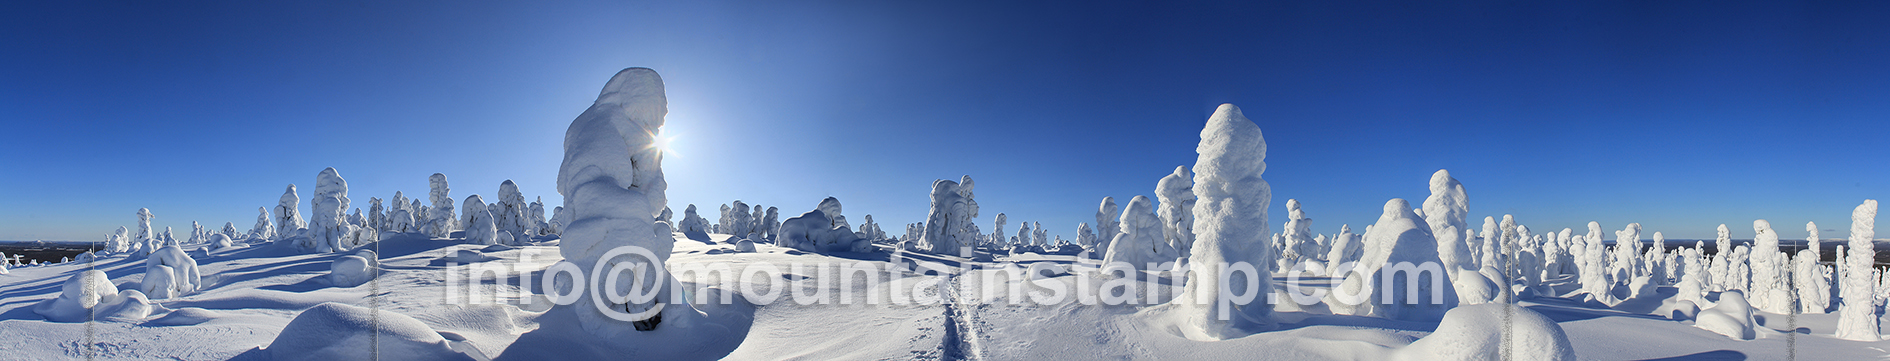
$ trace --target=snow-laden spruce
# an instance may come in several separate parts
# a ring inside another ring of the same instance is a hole
[[[1459,269],[1467,269],[1474,270],[1478,268],[1464,237],[1464,230],[1468,230],[1467,195],[1462,184],[1450,175],[1449,171],[1441,169],[1432,175],[1429,184],[1430,195],[1423,203],[1424,219],[1436,238],[1439,247],[1437,252],[1445,267],[1454,267],[1451,272],[1455,273]]]
[[[1116,224],[1121,212],[1113,197],[1106,196],[1102,199],[1095,217],[1098,222],[1095,224],[1097,233],[1096,244],[1087,245],[1098,254],[1103,253],[1109,246],[1107,243],[1113,238],[1112,233],[1119,229],[1119,225]]]
[[[450,195],[450,189],[447,177],[441,173],[435,173],[429,176],[429,199],[432,205],[427,222],[426,231],[429,236],[435,238],[443,238],[450,237],[450,233],[458,228],[454,205],[454,200]]]
[[[464,238],[467,243],[489,245],[498,244],[498,229],[492,215],[488,211],[488,206],[478,194],[467,196],[460,211],[468,218],[464,224]]]
[[[1812,314],[1824,314],[1830,304],[1831,282],[1825,267],[1820,264],[1820,241],[1817,227],[1815,222],[1808,222],[1805,229],[1808,233],[1806,249],[1800,251],[1793,260],[1794,267],[1792,272],[1793,282],[1796,286],[1797,297],[1800,307],[1800,312]]]
[[[1288,214],[1288,220],[1284,227],[1281,236],[1283,242],[1282,253],[1278,255],[1276,269],[1286,270],[1303,260],[1314,259],[1318,257],[1318,245],[1313,240],[1311,234],[1311,219],[1305,215],[1300,203],[1294,199],[1289,199],[1286,203]]]
[[[138,224],[139,228],[138,232],[133,240],[132,250],[135,256],[145,256],[156,250],[156,244],[157,236],[150,224],[150,220],[156,217],[146,208],[140,208],[136,214],[139,218]]]
[[[1365,236],[1363,253],[1353,273],[1349,273],[1330,295],[1328,303],[1334,313],[1383,317],[1397,320],[1430,321],[1441,320],[1446,312],[1458,304],[1456,291],[1435,252],[1436,241],[1429,228],[1414,212],[1406,200],[1394,198],[1385,204],[1382,215]]]
[[[354,246],[352,238],[353,228],[342,219],[349,206],[347,183],[334,168],[329,167],[318,173],[315,193],[311,200],[311,210],[306,237],[300,240],[297,245],[303,249],[323,253],[343,251],[350,249]]]
[[[790,218],[782,222],[777,240],[777,245],[809,252],[867,252],[872,250],[870,242],[860,238],[842,221],[841,208],[837,198],[827,197],[816,208],[799,216]]]
[[[501,183],[498,193],[497,209],[487,209],[499,231],[511,233],[515,235],[523,234],[526,228],[525,215],[525,201],[515,182],[509,179]]]
[[[577,332],[564,332],[557,342],[588,345],[580,350],[564,350],[560,352],[590,352],[595,354],[564,354],[573,358],[619,357],[631,354],[653,359],[715,359],[727,354],[738,343],[722,342],[706,335],[730,332],[687,303],[671,303],[669,286],[678,282],[668,273],[650,271],[664,266],[675,244],[665,223],[661,228],[655,220],[667,203],[661,150],[653,146],[668,109],[662,81],[655,71],[645,68],[628,68],[611,78],[593,105],[571,123],[564,138],[564,155],[555,184],[571,217],[558,247],[564,259],[590,274],[589,297],[579,297],[576,303],[554,307],[551,313],[569,313],[576,325],[546,320],[539,330],[553,332],[575,326]],[[615,289],[617,293],[654,291],[656,298],[640,303],[632,298],[602,297],[595,291]],[[636,246],[649,253],[645,256],[613,255],[613,249]],[[606,286],[603,275],[590,270],[627,274]],[[553,321],[566,316],[551,314]]]
[[[975,184],[969,176],[965,175],[958,181],[940,179],[935,181],[932,186],[930,207],[928,211],[923,234],[918,246],[923,251],[936,254],[958,254],[960,246],[973,245],[977,234],[973,231],[974,221],[978,216],[978,206],[974,198],[973,188]],[[786,233],[785,225],[782,233]]]
[[[1104,259],[1105,264],[1125,263],[1135,270],[1162,270],[1159,264],[1173,262],[1176,258],[1173,250],[1162,238],[1162,225],[1147,196],[1137,195],[1130,202],[1119,219],[1120,228],[1114,235]]]
[[[275,210],[277,239],[289,239],[300,235],[306,224],[299,211],[299,198],[295,184],[289,184],[285,192],[279,199],[279,203]]]
[[[1161,220],[1164,237],[1171,247],[1175,249],[1178,255],[1185,257],[1190,253],[1194,238],[1192,227],[1193,219],[1192,210],[1196,199],[1193,189],[1193,176],[1186,165],[1176,167],[1173,173],[1163,177],[1157,184],[1156,194],[1160,207],[1157,213]]]
[[[1735,289],[1742,289],[1743,285],[1736,287],[1732,284],[1730,275],[1731,265],[1732,246],[1729,228],[1724,224],[1720,224],[1716,229],[1715,254],[1708,270],[1712,284],[1712,291],[1718,292]]]
[[[1753,226],[1755,233],[1753,250],[1749,259],[1752,275],[1748,298],[1756,309],[1777,314],[1791,314],[1796,307],[1786,273],[1788,269],[1785,254],[1779,251],[1779,236],[1766,220],[1755,220]]]
[[[1876,200],[1866,200],[1853,210],[1849,242],[1849,255],[1838,262],[1843,269],[1840,287],[1839,319],[1835,335],[1842,339],[1862,341],[1878,341],[1882,339],[1879,333],[1879,318],[1875,311],[1876,287],[1878,283],[1873,275],[1874,267],[1874,225],[1878,204]]]
[[[1254,330],[1269,328],[1273,325],[1271,306],[1265,300],[1273,291],[1265,262],[1269,251],[1265,238],[1269,234],[1267,212],[1271,197],[1270,186],[1261,177],[1265,170],[1266,145],[1261,129],[1231,104],[1222,104],[1213,114],[1200,134],[1201,140],[1196,149],[1198,157],[1192,169],[1195,173],[1193,188],[1197,198],[1193,212],[1196,241],[1191,251],[1184,294],[1173,301],[1180,313],[1183,333],[1190,338],[1219,340],[1243,336]],[[1113,199],[1104,199],[1103,209],[1113,208]]]

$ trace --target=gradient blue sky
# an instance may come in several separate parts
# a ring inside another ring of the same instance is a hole
[[[1177,165],[1192,164],[1199,130],[1217,103],[1237,103],[1267,135],[1276,232],[1289,197],[1301,200],[1320,234],[1373,223],[1387,198],[1424,199],[1429,174],[1445,167],[1466,184],[1474,217],[1510,214],[1540,232],[1598,221],[1611,231],[1633,221],[1674,238],[1710,238],[1720,222],[1748,239],[1753,219],[1769,219],[1787,239],[1803,238],[1802,222],[1818,221],[1827,239],[1846,236],[1852,206],[1890,191],[1890,2],[1760,4],[1718,1],[1447,2],[1424,1],[1204,4],[1189,2],[844,1],[532,2],[232,1],[194,6],[118,1],[0,3],[0,239],[99,239],[149,206],[163,225],[187,232],[190,220],[249,229],[258,206],[274,206],[285,185],[298,184],[306,201],[317,172],[332,165],[349,181],[354,205],[401,191],[424,199],[429,173],[447,173],[456,197],[493,194],[505,178],[553,206],[563,131],[617,69],[636,66],[656,68],[667,82],[675,154],[664,162],[674,209],[697,203],[713,221],[717,206],[737,198],[798,214],[835,195],[856,225],[869,213],[894,234],[925,216],[930,181],[968,174],[977,180],[983,228],[1001,211],[1012,221],[1040,221],[1054,233],[1072,239],[1077,222],[1092,222],[1099,198],[1152,195],[1156,181]]]

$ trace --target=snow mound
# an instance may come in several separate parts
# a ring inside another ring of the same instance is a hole
[[[134,321],[141,320],[149,314],[151,307],[144,294],[136,290],[127,290],[120,292],[102,270],[86,270],[70,278],[63,284],[59,297],[40,302],[34,308],[34,312],[53,322],[85,322],[94,320],[109,321]]]
[[[453,350],[448,341],[436,331],[414,318],[398,313],[330,302],[318,305],[300,313],[283,329],[265,350],[274,361],[311,360],[362,360],[374,358],[396,360],[469,360],[480,359]]]
[[[338,258],[332,262],[329,280],[331,284],[340,287],[354,287],[362,285],[375,278],[378,272],[373,262],[360,255],[349,255]]]
[[[1539,313],[1514,304],[1498,303],[1457,307],[1446,313],[1434,332],[1397,351],[1398,360],[1575,360],[1576,356],[1572,345],[1563,329],[1554,321]]]
[[[1699,311],[1696,316],[1695,326],[1739,340],[1751,340],[1756,338],[1752,308],[1741,291],[1732,290],[1722,293],[1717,303],[1712,307]]]
[[[833,220],[829,219],[827,213],[817,209],[783,221],[778,235],[777,244],[787,247],[809,252],[866,252],[872,250],[869,241],[860,238],[846,226],[842,225],[836,228]]]
[[[744,239],[740,241],[736,242],[736,251],[746,253],[752,253],[757,251],[755,245],[753,241]]]
[[[140,286],[140,291],[152,299],[167,299],[195,292],[200,288],[201,282],[197,262],[177,246],[166,246],[159,249],[146,259],[146,275]]]

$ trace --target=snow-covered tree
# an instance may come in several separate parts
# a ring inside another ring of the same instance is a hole
[[[1350,230],[1349,224],[1341,225],[1341,231],[1334,236],[1325,259],[1329,265],[1326,270],[1328,275],[1338,275],[1340,265],[1349,262],[1356,262],[1362,254],[1363,245],[1358,236]]]
[[[1735,288],[1731,283],[1730,273],[1732,248],[1729,228],[1724,224],[1720,224],[1717,228],[1717,234],[1715,244],[1715,253],[1708,270],[1710,278],[1713,282],[1711,290],[1716,292],[1740,288]]]
[[[1077,244],[1085,248],[1089,248],[1094,247],[1097,242],[1096,235],[1087,222],[1081,222],[1078,227],[1077,236]]]
[[[299,236],[306,225],[299,211],[299,198],[295,184],[290,184],[280,198],[279,203],[274,212],[276,216],[276,231],[279,237],[276,239],[286,239]]]
[[[1754,244],[1750,256],[1752,284],[1747,294],[1754,307],[1764,311],[1779,314],[1791,314],[1796,307],[1793,303],[1792,291],[1786,273],[1788,269],[1784,253],[1779,252],[1779,237],[1766,220],[1755,220],[1753,224],[1755,232]]]
[[[1193,189],[1193,176],[1186,165],[1178,166],[1173,172],[1159,180],[1156,190],[1156,195],[1161,207],[1156,211],[1161,221],[1164,237],[1171,248],[1175,249],[1179,255],[1184,257],[1190,253],[1194,237],[1192,228],[1193,218],[1192,210],[1196,200]]]
[[[1428,225],[1417,216],[1407,201],[1395,198],[1386,203],[1380,218],[1365,235],[1365,247],[1357,266],[1358,272],[1348,274],[1329,296],[1333,302],[1328,302],[1335,313],[1374,316],[1400,320],[1431,321],[1441,320],[1445,312],[1458,305],[1457,295],[1436,253],[1437,245]],[[1352,305],[1344,299],[1345,295],[1357,295],[1364,303]]]
[[[1434,173],[1429,182],[1430,195],[1423,203],[1424,219],[1436,238],[1439,247],[1437,252],[1444,265],[1456,269],[1477,270],[1477,260],[1472,258],[1472,254],[1464,237],[1464,230],[1468,230],[1467,195],[1462,184],[1451,176],[1448,170],[1441,169]]]
[[[750,206],[739,200],[734,200],[732,205],[719,221],[724,232],[735,236],[738,238],[746,239],[752,231],[753,221]]]
[[[1830,279],[1820,262],[1820,240],[1815,222],[1807,222],[1806,231],[1810,234],[1807,238],[1807,249],[1800,250],[1793,261],[1794,268],[1792,274],[1800,307],[1800,312],[1812,314],[1824,314],[1830,303]]]
[[[1096,225],[1097,235],[1097,241],[1101,243],[1095,247],[1098,251],[1105,250],[1110,246],[1107,244],[1113,237],[1113,233],[1121,227],[1116,223],[1121,212],[1113,197],[1106,196],[1102,199],[1095,217],[1097,221]]]
[[[1839,314],[1836,336],[1841,339],[1874,342],[1882,339],[1879,333],[1879,318],[1876,312],[1875,301],[1878,283],[1873,277],[1874,265],[1874,223],[1878,207],[1877,200],[1866,200],[1854,209],[1848,249],[1850,254],[1839,261],[1839,266],[1844,268],[1840,287]]]
[[[369,197],[370,206],[368,214],[368,221],[367,226],[379,230],[383,230],[388,228],[386,224],[386,213],[383,207],[383,200],[377,197]]]
[[[999,247],[1003,242],[1002,241],[1005,228],[1008,218],[1005,213],[999,213],[995,218],[991,241],[993,247]]]
[[[975,233],[971,232],[971,227],[978,215],[978,207],[973,194],[974,182],[969,176],[965,175],[957,182],[941,179],[935,181],[932,188],[930,206],[921,239],[918,245],[921,250],[937,254],[958,254],[960,246],[974,244]]]
[[[1120,228],[1113,237],[1103,262],[1112,264],[1119,262],[1126,263],[1136,270],[1161,270],[1150,266],[1149,263],[1159,264],[1173,261],[1178,257],[1168,243],[1162,239],[1162,224],[1147,196],[1137,195],[1130,202],[1119,219]]]
[[[697,213],[697,208],[694,204],[690,204],[685,208],[684,217],[677,225],[678,231],[686,234],[694,232],[709,233],[709,223]]]
[[[777,238],[780,226],[779,217],[779,211],[777,207],[769,206],[760,222],[762,229],[763,238],[769,240],[773,240]]]
[[[1582,290],[1601,302],[1610,304],[1614,301],[1611,291],[1612,285],[1611,274],[1607,260],[1608,255],[1604,249],[1602,238],[1603,232],[1598,222],[1590,221],[1587,226],[1588,232],[1584,237],[1584,249],[1583,258],[1580,262],[1580,282],[1582,286]]]
[[[322,253],[345,251],[353,247],[350,237],[353,233],[352,227],[343,220],[344,213],[349,205],[347,184],[334,168],[330,167],[320,172],[317,177],[317,186],[311,201],[311,209],[308,236],[299,243],[300,248]]]
[[[139,218],[138,224],[139,228],[138,232],[133,239],[138,244],[135,248],[140,250],[141,255],[147,255],[156,250],[155,243],[157,236],[150,224],[150,220],[156,217],[146,208],[140,208],[136,214]]]
[[[517,235],[523,234],[528,229],[525,218],[526,204],[515,182],[509,179],[502,182],[498,194],[499,200],[497,209],[488,209],[500,231],[505,231]]]
[[[146,273],[139,290],[151,299],[166,299],[180,296],[195,292],[201,287],[201,281],[197,263],[180,248],[174,245],[161,247],[145,260]]]
[[[429,176],[429,197],[432,207],[428,213],[429,218],[427,222],[426,231],[430,237],[440,238],[450,237],[451,232],[459,228],[453,204],[454,200],[450,195],[450,190],[447,177],[441,173],[435,173]]]
[[[545,207],[540,197],[527,205],[525,215],[526,230],[525,239],[530,239],[530,237],[546,234],[543,232],[547,227],[547,223],[545,219]],[[668,221],[659,217],[659,221],[666,222]]]
[[[488,210],[488,206],[478,194],[466,197],[463,207],[459,207],[462,213],[470,219],[463,224],[465,228],[464,236],[467,243],[476,244],[498,244],[498,238],[499,230],[493,216]]]
[[[1215,111],[1200,134],[1201,140],[1197,147],[1198,159],[1191,169],[1195,172],[1194,189],[1197,199],[1193,211],[1196,240],[1191,252],[1184,294],[1174,300],[1183,316],[1183,332],[1194,337],[1222,339],[1244,336],[1250,330],[1272,326],[1271,305],[1264,301],[1272,291],[1266,262],[1268,250],[1264,237],[1269,234],[1266,210],[1270,202],[1270,186],[1261,177],[1265,170],[1266,144],[1260,128],[1245,117],[1233,104],[1223,104]],[[1253,267],[1252,273],[1224,271],[1224,267],[1236,267],[1243,263]],[[1113,199],[1105,198],[1101,208],[1113,212]],[[1251,298],[1241,302],[1243,295]]]
[[[1300,204],[1296,199],[1289,199],[1286,203],[1288,214],[1288,220],[1284,227],[1281,237],[1284,245],[1279,249],[1283,252],[1277,256],[1277,269],[1286,270],[1305,259],[1315,258],[1317,244],[1313,242],[1311,234],[1311,219],[1305,216]]]
[[[276,239],[276,230],[271,220],[266,207],[258,207],[259,214],[257,221],[248,234],[251,239],[264,241]]]

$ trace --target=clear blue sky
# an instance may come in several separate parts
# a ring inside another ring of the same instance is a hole
[[[1753,4],[1717,1],[1460,2],[1434,1],[1247,3],[1237,6],[1151,1],[1032,4],[1010,1],[498,2],[242,1],[187,6],[123,1],[5,2],[0,14],[0,239],[100,239],[146,206],[181,233],[194,220],[248,230],[259,206],[274,206],[285,185],[298,184],[306,201],[317,172],[332,165],[349,181],[355,206],[400,191],[424,199],[429,173],[447,173],[456,197],[492,196],[505,178],[553,206],[563,131],[615,71],[631,66],[654,67],[667,81],[675,154],[665,160],[673,208],[699,204],[713,221],[717,206],[737,198],[799,214],[836,195],[855,225],[870,213],[892,234],[925,216],[930,181],[970,174],[976,181],[983,229],[1002,211],[1012,222],[1036,221],[1070,239],[1078,222],[1091,222],[1099,198],[1151,195],[1157,180],[1177,165],[1192,164],[1199,130],[1217,103],[1237,103],[1266,133],[1276,232],[1289,197],[1301,200],[1320,234],[1373,223],[1388,198],[1424,199],[1429,174],[1446,167],[1466,184],[1475,218],[1512,213],[1539,232],[1595,222],[1613,231],[1632,221],[1675,238],[1709,238],[1721,222],[1748,239],[1753,219],[1769,219],[1789,239],[1803,238],[1802,222],[1819,221],[1826,239],[1846,236],[1852,206],[1890,192],[1890,2]]]

